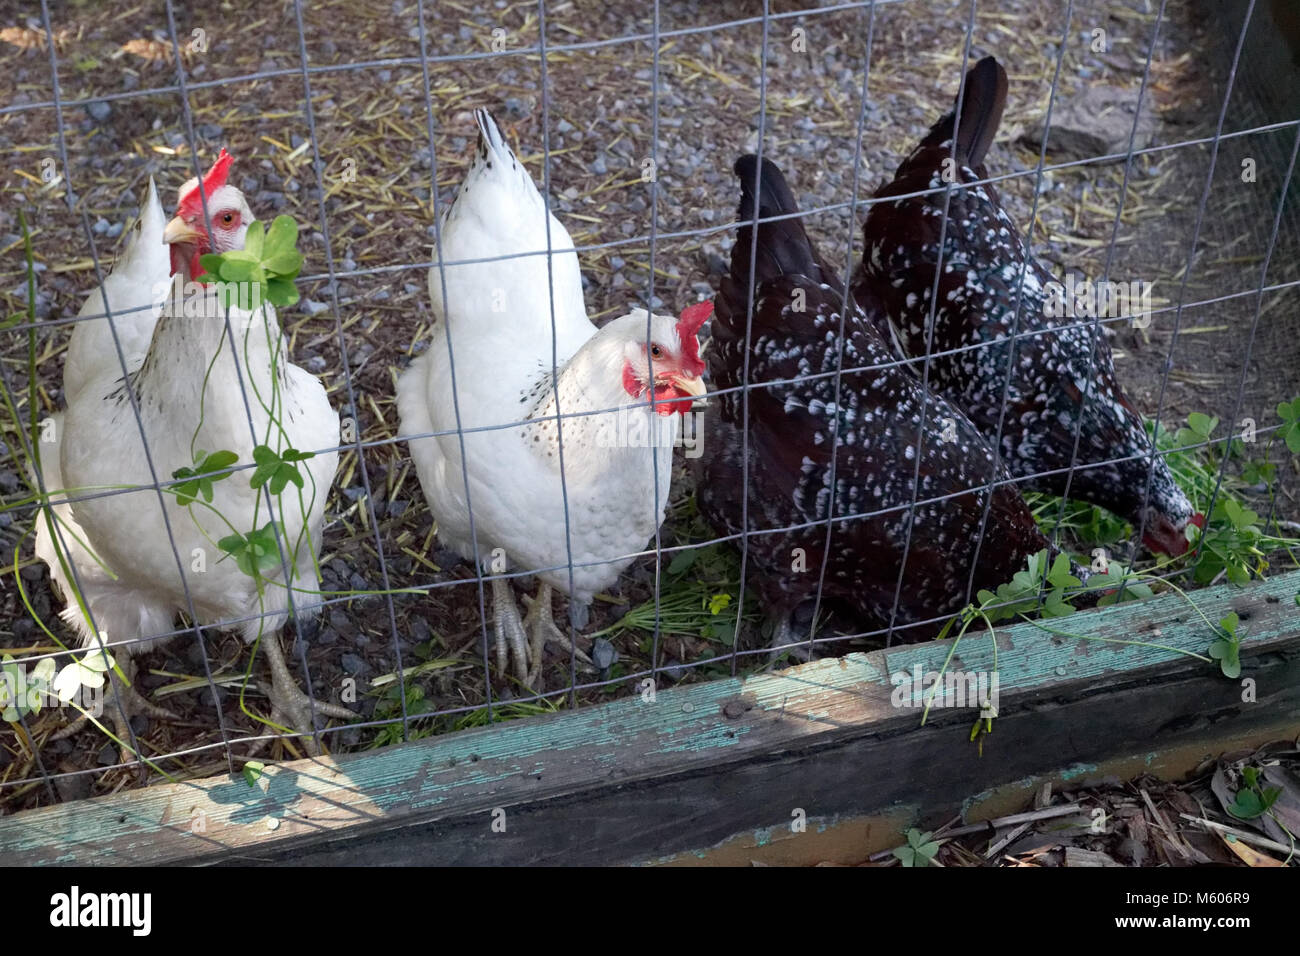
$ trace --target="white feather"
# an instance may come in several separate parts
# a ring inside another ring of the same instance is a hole
[[[231,346],[224,313],[212,288],[182,301],[179,276],[155,323],[141,309],[135,321],[117,325],[132,374],[124,376],[115,348],[81,348],[65,382],[68,410],[56,423],[57,446],[44,448],[45,486],[87,492],[124,485],[133,490],[56,504],[66,542],[96,627],[109,642],[155,643],[148,638],[171,630],[176,614],[194,609],[200,624],[211,625],[265,613],[241,626],[246,641],[281,627],[288,603],[286,587],[272,582],[260,599],[255,582],[213,545],[236,529],[245,534],[268,522],[266,499],[249,487],[249,470],[215,481],[213,507],[225,520],[202,506],[181,507],[171,493],[160,496],[152,484],[195,462],[193,450],[236,452],[240,464],[250,464],[255,443],[309,452],[337,446],[340,422],[317,378],[291,364],[273,307],[230,311]],[[314,557],[319,553],[326,496],[337,467],[337,452],[328,450],[299,465],[308,478],[301,502],[292,483],[281,496],[281,530],[296,587],[315,591]],[[157,265],[151,245],[155,223],[147,208],[139,236],[103,289],[115,314],[120,301],[140,301],[138,286],[113,279],[153,279]],[[42,519],[36,548],[67,597],[71,593]],[[72,603],[64,614],[87,640],[93,632]],[[107,325],[73,334],[85,344],[103,340]],[[156,227],[164,277],[171,266]],[[295,607],[313,606],[310,595],[294,594]],[[139,422],[127,391],[136,395]],[[267,574],[274,582],[283,578],[279,569]]]
[[[541,573],[542,580],[569,593],[565,501],[574,564],[599,562],[599,566],[574,568],[573,597],[583,603],[614,582],[662,521],[670,487],[672,448],[680,423],[678,415],[657,416],[644,401],[635,403],[622,386],[621,370],[646,340],[648,315],[639,309],[597,331],[586,315],[577,256],[566,228],[553,216],[486,112],[479,111],[480,149],[441,227],[443,262],[539,252],[543,254],[430,270],[430,289],[435,319],[430,346],[397,381],[397,403],[404,435],[449,434],[409,440],[411,454],[443,544],[471,560],[475,551],[468,506],[472,504],[479,560],[487,561],[499,547],[516,567]],[[673,318],[655,315],[650,321],[654,340],[679,345]],[[558,366],[565,483],[560,475],[552,373]],[[458,426],[471,429],[528,420],[524,426],[465,432],[463,459]],[[658,437],[638,447],[621,440],[630,433],[649,436],[654,428]],[[575,413],[622,407],[623,411],[574,418]],[[548,220],[551,255],[546,256]]]

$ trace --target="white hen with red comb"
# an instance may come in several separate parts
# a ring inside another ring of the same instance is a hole
[[[100,633],[120,662],[169,633],[178,614],[195,614],[198,624],[219,626],[236,620],[247,642],[262,636],[274,680],[268,691],[275,721],[310,730],[312,703],[288,675],[276,633],[286,620],[289,602],[281,568],[270,570],[262,587],[213,544],[235,532],[247,534],[269,522],[267,494],[251,487],[246,469],[215,481],[209,508],[201,500],[188,508],[151,485],[193,465],[199,452],[233,451],[242,465],[252,462],[254,445],[310,451],[337,446],[340,423],[319,380],[290,363],[274,309],[267,303],[253,310],[223,309],[212,286],[187,287],[204,252],[241,248],[252,216],[240,191],[224,183],[231,159],[224,151],[203,181],[202,198],[194,180],[181,189],[176,216],[163,226],[160,208],[146,208],[141,232],[118,271],[125,278],[163,282],[174,265],[173,289],[157,316],[118,326],[129,368],[125,376],[116,351],[103,345],[106,330],[92,325],[77,329],[66,370],[67,410],[59,427],[57,449],[45,459],[47,488],[71,488],[86,496],[58,506],[64,534],[94,626],[72,605],[65,615],[89,647]],[[337,467],[337,453],[330,450],[300,463],[306,486],[300,497],[292,484],[275,501],[279,536],[286,550],[297,609],[312,605],[326,496]],[[129,708],[159,711],[125,688],[117,688],[118,701],[108,710],[123,735]],[[130,283],[114,284],[117,273],[103,287],[112,309],[143,294]],[[53,569],[61,568],[47,531],[37,550]],[[344,707],[315,704],[331,716],[352,716]],[[67,577],[55,569],[55,580],[70,598]],[[133,489],[108,495],[94,495],[97,488]]]
[[[634,310],[597,330],[586,315],[577,255],[567,230],[552,214],[488,113],[480,109],[478,149],[466,178],[441,222],[441,262],[428,275],[435,319],[429,347],[398,380],[397,398],[403,433],[410,438],[411,453],[442,543],[471,561],[476,556],[498,574],[505,559],[518,570],[536,572],[542,583],[531,613],[531,632],[520,617],[505,579],[492,580],[498,666],[504,669],[509,646],[518,679],[531,687],[538,681],[546,639],[569,645],[550,617],[551,588],[571,594],[573,619],[580,622],[593,595],[614,583],[661,524],[670,488],[672,449],[680,431],[680,416],[704,390],[696,334],[712,305],[693,306],[680,319]]]

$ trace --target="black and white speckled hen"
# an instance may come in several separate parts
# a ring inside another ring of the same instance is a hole
[[[789,642],[791,611],[816,593],[825,553],[824,599],[872,630],[889,626],[905,552],[906,568],[894,624],[901,628],[951,613],[966,604],[968,588],[993,588],[1010,579],[1032,553],[1049,547],[1018,491],[1010,483],[995,488],[983,547],[975,561],[976,540],[995,456],[970,420],[942,397],[926,393],[917,378],[896,358],[856,303],[840,335],[843,282],[821,261],[798,217],[759,223],[753,278],[753,313],[749,348],[748,475],[743,475],[743,399],[756,157],[747,154],[734,165],[742,187],[737,240],[717,297],[707,361],[716,395],[708,406],[698,500],[702,515],[722,534],[739,534],[743,529],[743,494],[747,476],[751,578],[779,623],[775,647]],[[780,170],[764,159],[759,194],[760,216],[765,219],[799,212]],[[922,639],[938,629],[916,627],[899,635],[903,640]],[[836,523],[827,549],[826,530],[832,499]],[[835,372],[842,355],[843,370],[837,398]],[[915,475],[918,506],[910,517]]]
[[[1069,495],[1103,506],[1133,521],[1149,549],[1177,555],[1188,549],[1184,530],[1189,521],[1203,524],[1161,457],[1155,461],[1147,507],[1143,510],[1151,444],[1141,418],[1116,379],[1111,348],[1100,330],[1093,353],[1093,324],[1086,320],[1048,314],[1050,272],[1027,251],[1020,232],[1004,211],[992,183],[963,188],[959,185],[988,178],[983,162],[1006,104],[1007,74],[993,57],[984,58],[968,73],[958,123],[955,110],[939,120],[875,197],[904,196],[896,201],[873,204],[864,224],[864,256],[853,281],[856,296],[876,295],[885,309],[876,319],[909,358],[924,358],[930,336],[929,384],[964,410],[990,442],[1000,441],[1002,457],[1013,476],[1029,478],[1026,487],[1063,494],[1072,457],[1079,463],[1069,483]],[[948,193],[948,223],[944,230],[945,170],[957,186]],[[941,229],[943,271],[935,291]],[[932,291],[937,297],[932,330],[928,325]]]

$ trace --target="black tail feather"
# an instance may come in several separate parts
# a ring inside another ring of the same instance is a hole
[[[974,168],[982,163],[998,129],[1006,105],[1007,79],[1005,71],[993,56],[982,58],[968,73],[962,98],[960,123],[956,124],[958,139],[953,150],[957,163]],[[955,108],[936,123],[922,142],[922,146],[937,146],[953,137]]]
[[[799,213],[799,208],[783,175],[775,164],[764,158],[759,174],[758,157],[746,153],[735,162],[734,170],[740,180],[742,194],[738,212],[738,237],[732,250],[731,277],[739,288],[748,288],[755,201],[756,182],[758,190],[758,217],[762,219]],[[798,274],[821,279],[821,264],[799,217],[758,223],[758,235],[753,278],[755,283],[761,283],[781,275]]]

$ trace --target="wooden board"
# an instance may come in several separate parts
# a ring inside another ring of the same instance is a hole
[[[1241,618],[1243,680],[1228,680],[1213,666],[1178,652],[1205,653],[1214,636],[1183,598],[1171,594],[1050,623],[1076,636],[1064,637],[1026,623],[998,631],[999,715],[981,753],[969,740],[974,711],[936,708],[922,728],[919,709],[899,707],[891,674],[938,671],[952,648],[948,640],[820,661],[775,673],[677,688],[548,717],[515,721],[364,753],[273,765],[258,788],[228,777],[165,785],[0,817],[0,859],[12,864],[376,864],[608,863],[653,860],[784,827],[802,813],[813,832],[842,820],[905,808],[908,815],[949,813],[970,796],[1017,779],[1057,769],[1083,776],[1114,754],[1151,753],[1203,741],[1207,755],[1216,751],[1215,740],[1264,728],[1300,732],[1300,571],[1241,589],[1226,585],[1194,593],[1196,604],[1212,622],[1234,609]],[[984,632],[965,637],[947,666],[972,672],[994,670],[994,641]]]

